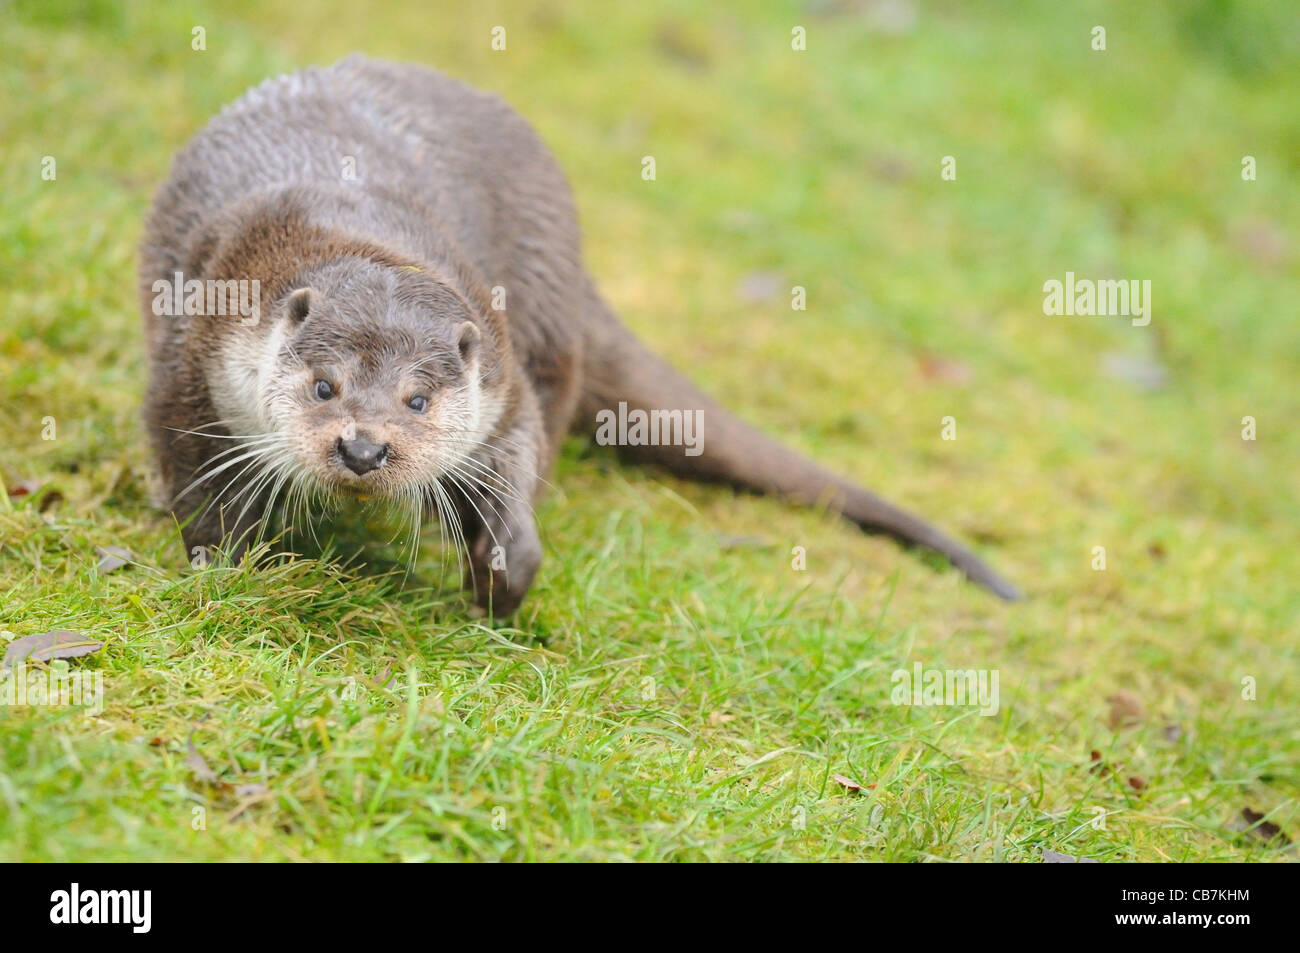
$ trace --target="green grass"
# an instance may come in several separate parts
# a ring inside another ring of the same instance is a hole
[[[923,3],[901,34],[876,28],[871,3],[747,3],[701,12],[696,4],[396,3],[383,17],[362,4],[25,2],[0,2],[0,426],[2,484],[42,478],[63,496],[43,512],[31,496],[0,497],[0,625],[4,638],[69,628],[103,639],[103,652],[62,665],[104,673],[105,710],[0,706],[0,859],[636,859],[1037,860],[1041,847],[1106,860],[1279,860],[1292,856],[1232,830],[1247,806],[1298,838],[1300,633],[1300,392],[1297,31],[1287,4],[1166,3]],[[547,556],[536,588],[512,626],[472,623],[429,545],[411,579],[383,571],[384,547],[347,559],[293,559],[261,569],[188,570],[169,517],[154,508],[138,414],[144,375],[133,266],[143,213],[175,150],[219,107],[265,76],[355,51],[429,63],[508,98],[550,142],[576,188],[591,269],[629,324],[745,417],[972,540],[1029,595],[1007,607],[929,561],[819,515],[631,469],[573,443],[539,512]],[[1043,316],[1041,284],[1065,274],[1152,280],[1153,323]],[[1001,710],[892,706],[890,672],[912,665],[1000,672]],[[1148,392],[1103,370],[1114,353],[1160,362],[1167,382]],[[1136,726],[1110,728],[1107,695],[1133,693],[1145,709]],[[130,546],[139,564],[98,579],[94,546]],[[756,271],[780,277],[775,298],[749,301],[736,289]],[[221,784],[204,783],[186,744],[190,734]],[[929,354],[960,365],[965,375],[925,373]],[[837,773],[875,786],[856,797],[831,779]],[[786,288],[807,287],[808,311],[791,312]],[[507,26],[508,51],[490,51],[489,28]],[[1092,25],[1108,27],[1107,52],[1088,48]],[[792,25],[808,27],[808,51],[790,51]],[[1258,181],[1241,181],[1241,156],[1257,157]],[[957,181],[939,179],[943,155],[957,157]],[[657,157],[658,181],[639,179],[645,154]],[[958,440],[939,439],[943,416],[957,417]],[[808,550],[807,572],[790,569],[794,545]],[[1240,439],[1244,415],[1257,418],[1258,440]],[[207,51],[189,49],[194,25],[206,28]],[[44,155],[57,158],[57,180],[41,180]],[[1107,571],[1089,566],[1096,545],[1107,547]],[[1119,770],[1090,771],[1092,749]]]

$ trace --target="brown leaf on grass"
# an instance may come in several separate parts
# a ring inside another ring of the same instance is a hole
[[[876,178],[883,181],[893,183],[906,181],[914,176],[914,172],[906,157],[898,154],[888,153],[884,153],[874,156],[869,163],[869,171]]]
[[[737,294],[743,301],[756,304],[770,301],[778,297],[782,292],[785,282],[783,278],[779,273],[767,271],[754,271],[745,276],[737,290]]]
[[[12,498],[17,498],[35,494],[47,481],[34,479],[20,481],[12,487],[7,489],[7,495]]]
[[[1156,357],[1120,352],[1110,352],[1103,356],[1103,369],[1108,375],[1123,381],[1142,391],[1157,391],[1165,386],[1168,378],[1168,370]]]
[[[846,776],[839,774],[834,774],[832,778],[835,782],[849,791],[855,794],[860,794],[867,789],[875,789],[875,784],[864,785]]]
[[[197,729],[192,730],[187,740],[187,746],[186,763],[198,780],[208,784],[221,786],[222,783],[215,772],[211,768],[198,750],[194,743],[194,734]]]
[[[1145,716],[1144,707],[1138,697],[1132,693],[1122,690],[1106,697],[1110,707],[1108,722],[1112,730],[1122,727],[1131,727],[1139,723]]]
[[[1247,807],[1242,809],[1240,818],[1235,824],[1231,825],[1234,829],[1256,838],[1265,843],[1272,843],[1277,842],[1277,846],[1285,847],[1291,844],[1291,840],[1276,823],[1263,820],[1266,815]]]
[[[114,546],[95,546],[94,551],[101,558],[95,569],[98,575],[104,575],[112,572],[134,561],[135,557],[132,551],[124,547]]]
[[[237,808],[226,818],[229,823],[237,819],[251,807],[270,797],[270,790],[264,785],[255,783],[236,786],[234,792],[239,801]]]
[[[48,480],[36,479],[22,480],[5,491],[10,498],[20,498],[29,496],[36,500],[36,508],[38,512],[43,513],[52,506],[64,499],[63,494],[56,489],[50,488],[40,492],[48,485]]]
[[[1117,761],[1112,763],[1105,760],[1100,751],[1093,749],[1090,753],[1090,773],[1096,774],[1100,777],[1105,778],[1114,774],[1118,780],[1124,769],[1124,763]],[[1147,781],[1139,775],[1127,776],[1127,784],[1135,790],[1144,790],[1147,786]]]
[[[1090,773],[1094,773],[1103,778],[1108,777],[1113,773],[1119,775],[1123,766],[1119,761],[1113,764],[1106,761],[1100,751],[1093,749],[1090,753]],[[1141,776],[1134,775],[1127,777],[1127,785],[1137,791],[1144,790],[1149,783]]]
[[[773,544],[764,537],[752,535],[739,535],[715,534],[715,538],[720,548],[724,550],[731,550],[745,548],[768,548]]]
[[[1232,236],[1237,247],[1249,258],[1269,268],[1275,268],[1284,262],[1288,253],[1286,234],[1276,223],[1265,220],[1251,220],[1233,229]]]
[[[380,674],[368,680],[369,684],[378,689],[382,689],[387,685],[393,669],[393,664],[392,660],[387,660],[385,667]]]
[[[1040,848],[1042,857],[1044,863],[1100,863],[1096,859],[1082,857],[1056,852],[1044,847]]]
[[[56,630],[17,639],[9,643],[5,652],[3,666],[10,667],[26,660],[45,661],[74,658],[92,654],[103,648],[103,643],[88,638],[78,633],[65,630]]]
[[[227,820],[234,820],[249,808],[270,796],[270,790],[267,785],[258,782],[232,783],[221,779],[209,765],[194,743],[194,735],[197,730],[197,726],[191,731],[186,743],[187,751],[185,761],[197,780],[221,792],[233,794],[239,804]]]
[[[942,357],[936,354],[925,352],[919,356],[919,365],[922,378],[929,381],[940,381],[956,383],[965,383],[972,379],[973,373],[967,365],[958,361]]]

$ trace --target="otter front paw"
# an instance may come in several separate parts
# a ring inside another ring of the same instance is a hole
[[[474,590],[476,607],[497,619],[507,618],[516,612],[532,583],[541,562],[542,550],[536,527],[530,518],[515,522],[510,528],[499,526],[494,528],[494,533],[482,532],[472,544],[465,582],[466,588]]]

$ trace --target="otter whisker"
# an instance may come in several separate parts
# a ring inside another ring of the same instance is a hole
[[[231,477],[213,499],[223,501],[223,507],[231,506],[241,498],[256,482],[258,477],[274,458],[270,455],[270,451],[263,451]],[[232,486],[244,479],[249,470],[253,470],[253,474],[236,492],[233,497],[226,499],[226,495]]]
[[[464,465],[473,467],[475,473],[494,482],[488,485],[498,494],[498,498],[503,494],[518,503],[529,506],[529,501],[520,496],[514,485],[488,464],[469,456],[465,455],[452,463],[450,469],[455,470]]]
[[[484,437],[477,431],[462,429],[447,429],[439,431],[443,435],[453,435],[460,442],[469,447],[486,447],[490,449],[502,448],[512,450],[529,457],[536,448],[530,444],[525,444],[500,434],[490,434]],[[467,440],[463,439],[465,435],[473,435],[477,439]]]
[[[452,537],[453,549],[456,555],[458,571],[463,571],[465,562],[468,562],[471,579],[474,575],[473,561],[469,559],[469,546],[464,534],[460,515],[446,491],[438,482],[430,484],[436,494],[443,500],[448,520],[448,528]]]
[[[491,524],[480,510],[470,494],[470,488],[461,483],[452,472],[447,475],[460,490],[463,497],[475,511],[483,525],[487,530],[494,546],[500,545]],[[493,508],[499,522],[501,514]]]
[[[241,462],[262,456],[267,453],[267,448],[254,448],[239,456],[225,462],[215,469],[197,478],[176,495],[174,500],[179,500],[196,487]]]
[[[280,520],[286,534],[292,534],[296,535],[299,531],[298,507],[302,480],[301,473],[295,472],[290,479],[286,488],[284,500],[280,508]]]
[[[423,506],[419,492],[412,488],[405,488],[400,499],[407,504],[406,509],[410,518],[409,532],[411,541],[409,548],[406,571],[408,577],[413,570],[418,557],[423,516]]]
[[[240,440],[252,440],[262,438],[278,439],[281,435],[274,433],[240,434],[225,434],[171,427],[163,428],[173,432],[215,439]]]
[[[269,492],[266,496],[267,508],[273,507],[275,502],[286,482],[292,478],[295,472],[292,465],[282,460],[271,461],[269,469],[276,478]],[[236,520],[236,527],[241,523],[246,512],[256,501],[263,491],[260,490],[248,497]],[[257,539],[259,545],[263,540],[268,521],[259,521]]]
[[[499,522],[504,522],[501,512],[490,497],[486,496],[482,491],[483,484],[471,475],[452,468],[445,476],[468,498],[470,493],[476,494],[484,503],[490,507]],[[480,519],[486,520],[480,511]],[[473,500],[468,500],[473,506]]]
[[[450,519],[450,529],[453,539],[453,546],[457,559],[457,570],[463,572],[467,562],[471,579],[475,578],[473,561],[469,557],[469,544],[464,532],[463,524],[460,512],[445,487],[440,484],[436,484],[436,491],[444,497]]]
[[[161,429],[184,433],[190,433],[202,436],[224,436],[221,434],[213,434],[208,432],[207,428],[218,427],[228,430],[231,424],[235,422],[233,419],[225,418],[218,419],[194,425],[195,430],[188,430],[164,425]]]
[[[236,521],[237,526],[249,508],[260,496],[266,484],[278,473],[290,466],[287,455],[281,452],[284,448],[279,438],[278,439],[256,449],[252,455],[254,459],[229,480],[216,498],[222,500],[232,485],[242,479],[250,467],[256,465],[260,467],[254,474],[231,498],[222,503],[222,508],[232,507],[246,494],[248,498]],[[258,539],[259,543],[261,539],[260,533]]]
[[[279,463],[272,459],[261,460],[261,467],[256,473],[230,500],[222,502],[221,506],[222,510],[232,509],[243,497],[247,496],[243,506],[234,521],[234,526],[238,526],[251,505],[262,496],[264,488],[279,472]],[[260,543],[262,539],[260,528],[255,540]]]
[[[228,448],[209,459],[199,471],[201,473],[225,457],[241,451],[253,451],[257,453],[268,452],[276,448],[276,441],[266,441],[256,444],[241,444]],[[220,471],[213,470],[203,477],[204,480]]]
[[[296,469],[289,483],[283,508],[283,516],[292,532],[299,533],[304,524],[314,544],[319,545],[314,522],[309,519],[310,509],[307,498],[308,492],[308,477],[301,471]]]
[[[275,445],[282,439],[277,434],[267,434],[259,437],[249,438],[241,438],[241,442],[216,453],[206,462],[210,463],[243,449],[250,449]]]
[[[444,502],[444,496],[436,491],[436,484],[423,486],[422,491],[428,499],[432,501],[436,510],[438,524],[439,528],[442,557],[441,571],[445,574],[446,568],[446,553],[448,546],[448,518],[445,511]]]
[[[295,522],[300,520],[306,523],[314,545],[320,547],[320,542],[316,532],[315,522],[310,518],[313,505],[318,496],[317,481],[315,477],[309,474],[300,474],[301,479],[298,505],[301,509],[301,516],[296,510],[294,517]]]
[[[280,435],[276,434],[274,438],[256,445],[253,449],[253,453],[248,455],[254,458],[250,463],[246,464],[230,478],[217,495],[217,499],[222,499],[233,485],[240,481],[252,466],[256,465],[262,460],[273,460],[278,455],[282,457],[284,448]],[[245,485],[235,496],[231,502],[238,499],[247,488]]]
[[[475,467],[474,471],[456,470],[466,477],[473,476],[480,487],[493,493],[503,506],[510,508],[511,501],[524,507],[535,517],[536,513],[531,501],[522,497],[510,482],[488,465],[474,459],[466,457],[459,462]]]
[[[465,442],[471,447],[483,447],[489,449],[497,449],[493,446],[493,442],[500,442],[511,446],[518,451],[519,459],[514,462],[520,463],[533,459],[533,455],[536,451],[535,447],[521,445],[504,437],[489,436],[483,439]],[[531,468],[527,474],[528,478],[554,490],[555,486],[537,473],[535,468]]]
[[[481,491],[486,491],[492,494],[492,498],[508,509],[513,501],[520,504],[526,505],[522,500],[507,491],[505,492],[485,480],[477,472],[464,470],[459,467],[453,466],[447,472],[447,477],[454,480],[458,478],[469,481],[480,493],[481,498],[488,499]]]

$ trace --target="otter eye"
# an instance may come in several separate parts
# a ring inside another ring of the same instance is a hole
[[[426,397],[416,395],[410,398],[407,403],[409,408],[417,413],[424,413],[427,408],[428,402]]]
[[[315,383],[315,394],[318,399],[323,400],[327,400],[334,396],[334,390],[329,381],[322,379],[318,379]]]

